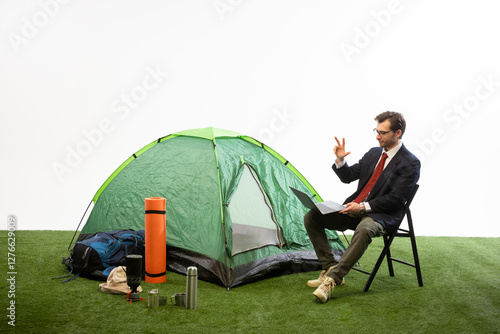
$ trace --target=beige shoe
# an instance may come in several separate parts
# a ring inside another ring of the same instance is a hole
[[[316,287],[316,288],[320,286],[328,276],[326,274],[336,266],[332,266],[327,270],[323,270],[320,274],[318,278],[319,279],[309,280],[306,284],[310,287]],[[344,279],[343,279],[341,284],[339,285],[344,285],[345,283]]]
[[[323,303],[325,303],[330,299],[332,291],[334,290],[335,284],[334,280],[330,277],[326,277],[322,284],[312,293]]]

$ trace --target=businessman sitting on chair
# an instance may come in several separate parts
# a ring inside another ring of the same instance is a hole
[[[391,230],[401,222],[403,215],[403,208],[418,180],[420,175],[420,161],[401,142],[406,126],[405,119],[401,113],[387,111],[380,114],[375,118],[377,124],[374,130],[379,146],[371,149],[354,165],[349,166],[345,160],[346,156],[350,154],[345,148],[345,138],[341,142],[335,137],[337,144],[334,148],[336,159],[332,168],[342,182],[349,183],[358,180],[357,190],[345,200],[345,209],[339,212],[324,215],[311,210],[304,217],[304,224],[323,270],[318,278],[307,282],[308,286],[317,288],[313,293],[321,302],[325,303],[329,300],[335,285],[340,285],[344,283],[344,278],[355,264],[362,256],[374,237],[378,237]],[[337,264],[335,260],[324,229],[343,231],[348,229],[355,230],[351,242]]]

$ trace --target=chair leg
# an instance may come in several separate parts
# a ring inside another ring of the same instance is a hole
[[[377,261],[373,269],[370,274],[367,282],[364,287],[363,291],[366,292],[368,291],[377,273],[380,266],[384,259],[387,255],[390,249],[390,246],[394,238],[394,235],[391,235],[386,242],[384,240],[384,248]]]
[[[415,235],[414,233],[411,214],[409,211],[407,214],[407,218],[409,227],[410,235],[414,260],[414,264],[416,271],[419,288],[423,286],[423,281],[421,271],[418,254]]]
[[[412,244],[414,256],[414,260],[416,271],[418,283],[421,288],[423,286],[423,282],[420,265],[419,260],[416,243],[414,237],[412,239]]]
[[[389,273],[391,277],[394,277],[394,271],[393,267],[391,254],[390,249],[390,247],[388,247],[386,256],[388,267]],[[387,236],[383,236],[384,240],[384,243],[387,247],[388,238]]]

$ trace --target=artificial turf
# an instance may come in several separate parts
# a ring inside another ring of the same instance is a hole
[[[336,287],[331,300],[325,304],[318,303],[312,293],[314,289],[307,287],[306,281],[317,276],[319,272],[299,273],[268,279],[227,290],[223,287],[202,281],[198,281],[198,310],[189,310],[170,304],[154,309],[147,308],[147,301],[129,303],[123,295],[111,295],[100,292],[98,281],[81,278],[63,284],[51,278],[68,273],[60,260],[69,254],[68,247],[73,231],[15,231],[15,250],[9,257],[8,230],[0,232],[2,279],[0,283],[0,332],[39,333],[125,333],[129,332],[152,333],[417,333],[500,333],[500,261],[498,257],[500,238],[422,237],[416,237],[423,274],[424,286],[419,288],[414,269],[395,263],[395,277],[389,277],[385,261],[367,293],[362,292],[367,276],[353,270],[346,278],[346,285]],[[185,276],[168,272],[166,283],[159,284],[141,283],[144,299],[150,289],[158,289],[161,296],[169,297],[177,292],[185,292]],[[370,270],[382,248],[382,238],[376,238],[362,259],[360,265]],[[409,240],[395,240],[391,247],[394,257],[411,259]],[[13,300],[15,304],[15,326],[10,325]],[[8,266],[9,258],[15,257],[14,271]]]

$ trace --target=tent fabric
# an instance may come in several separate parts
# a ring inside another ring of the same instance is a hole
[[[308,193],[314,201],[321,201],[321,197],[293,165],[268,146],[250,137],[226,130],[211,128],[205,128],[178,132],[151,142],[134,154],[117,168],[98,190],[93,199],[94,206],[80,235],[80,240],[89,234],[120,229],[144,230],[144,199],[151,197],[166,197],[166,236],[168,269],[185,274],[187,266],[198,265],[200,278],[223,285],[228,288],[266,277],[301,271],[319,270],[320,266],[303,225],[303,217],[307,210],[290,191],[290,186]],[[336,232],[327,231],[335,257],[339,258],[345,249]]]

